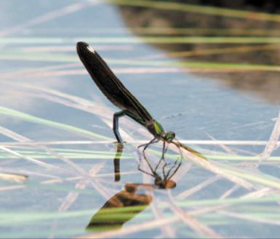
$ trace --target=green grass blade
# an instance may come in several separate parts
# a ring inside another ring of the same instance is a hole
[[[71,132],[80,134],[82,135],[91,137],[95,139],[110,140],[112,140],[110,138],[97,134],[95,134],[89,131],[76,127],[69,125],[56,122],[44,119],[28,114],[18,111],[3,107],[0,106],[0,114],[12,117],[19,118],[19,119],[34,123],[46,125],[52,127],[57,128]]]

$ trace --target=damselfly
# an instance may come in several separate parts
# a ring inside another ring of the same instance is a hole
[[[163,129],[162,125],[154,119],[141,103],[130,92],[115,75],[99,54],[86,43],[84,42],[77,42],[77,52],[82,62],[96,84],[106,97],[116,106],[122,110],[114,114],[113,121],[113,131],[119,144],[123,145],[123,141],[119,132],[119,125],[118,127],[119,118],[123,116],[128,116],[146,128],[154,137],[149,143],[138,146],[143,148],[143,153],[149,145],[162,140],[163,142],[162,159],[164,156],[164,152],[166,152],[166,143],[174,143],[178,148],[183,147],[195,154],[200,156],[200,153],[178,142],[174,142],[175,133],[171,131],[167,132]]]

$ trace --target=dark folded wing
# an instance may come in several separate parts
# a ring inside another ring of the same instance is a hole
[[[77,51],[79,56],[85,67],[89,73],[96,84],[103,93],[113,104],[121,109],[126,111],[129,116],[138,122],[142,124],[151,120],[152,120],[152,116],[148,112],[141,104],[128,90],[115,75],[97,52],[90,48],[89,44],[82,42],[77,42]]]

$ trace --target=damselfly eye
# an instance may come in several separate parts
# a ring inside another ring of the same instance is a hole
[[[171,142],[175,137],[175,133],[170,131],[171,132],[167,132],[165,136],[166,140],[169,142]]]
[[[172,189],[176,187],[176,182],[172,180],[167,180],[165,184],[165,188],[168,189]]]

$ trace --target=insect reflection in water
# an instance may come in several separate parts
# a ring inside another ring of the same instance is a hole
[[[143,154],[143,158],[147,165],[150,171],[149,173],[141,168],[141,155],[139,155],[140,159],[140,161],[138,165],[138,170],[153,177],[154,177],[154,184],[160,189],[171,189],[176,187],[176,182],[170,179],[176,174],[176,173],[179,169],[182,163],[182,154],[180,151],[180,157],[176,159],[174,163],[173,164],[165,162],[165,155],[167,148],[166,149],[162,154],[161,158],[160,159],[154,168],[152,166],[146,154]],[[159,172],[161,167],[161,175]]]
[[[142,183],[126,183],[124,189],[117,193],[107,200],[105,204],[94,214],[86,228],[88,232],[99,231],[118,230],[127,222],[131,220],[146,209],[152,201],[152,192],[156,189],[164,190],[165,189],[172,189],[176,187],[176,182],[170,179],[176,174],[182,163],[182,157],[177,159],[172,165],[166,163],[164,157],[161,157],[154,169],[145,154],[144,159],[150,171],[150,173],[142,169],[140,164],[141,160],[138,165],[138,169],[142,172],[151,176],[154,178],[154,184]],[[119,161],[123,151],[123,145],[118,145],[114,161],[115,182],[120,180],[120,166]],[[160,167],[162,171],[162,176],[157,172]]]
[[[173,164],[169,163],[166,162],[164,156],[166,152],[165,150],[155,167],[153,167],[146,155],[147,154],[143,154],[143,160],[146,164],[148,166],[149,172],[141,168],[141,165],[142,159],[140,154],[139,157],[138,170],[144,173],[153,177],[154,179],[154,185],[156,188],[163,189],[171,189],[175,187],[176,187],[176,182],[170,179],[176,174],[176,173],[179,169],[182,163],[183,158],[181,152],[179,158],[177,158]],[[114,169],[115,181],[119,181],[121,176],[120,167],[120,159],[122,155],[123,150],[123,146],[122,145],[118,145],[116,153],[114,160]],[[161,173],[159,173],[160,169],[161,167]]]

